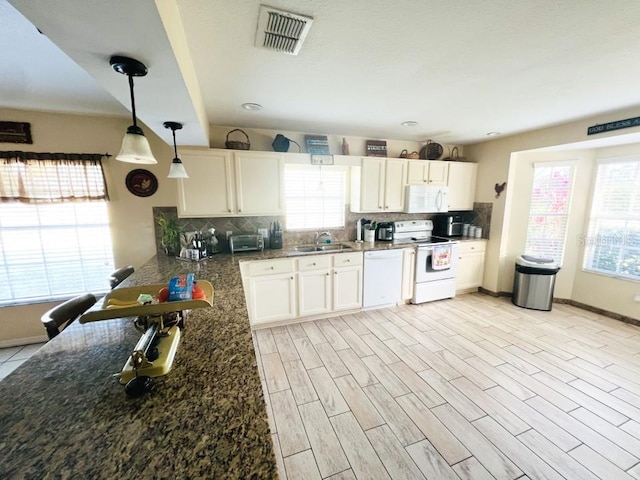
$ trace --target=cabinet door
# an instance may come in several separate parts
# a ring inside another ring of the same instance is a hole
[[[360,265],[355,267],[346,267],[333,269],[333,311],[353,309],[358,309],[362,307],[362,273],[363,271]]]
[[[181,159],[190,178],[178,180],[178,195],[177,208],[179,217],[203,217],[226,216],[234,214],[234,207],[232,197],[232,184],[231,152],[207,150],[195,151],[181,151]]]
[[[236,185],[237,211],[239,215],[284,215],[284,161],[282,155],[277,153],[261,152],[234,152],[236,168]]]
[[[473,253],[466,253],[460,254],[457,268],[456,285],[456,290],[462,290],[479,287],[482,285],[484,270],[484,252],[475,252]]]
[[[249,282],[249,304],[251,323],[254,325],[281,320],[292,319],[296,317],[296,302],[295,275],[291,273],[278,275],[268,275],[256,277],[250,277]]]
[[[427,161],[428,165],[428,183],[432,185],[447,185],[448,177],[449,166],[449,162],[441,161]]]
[[[331,286],[332,282],[330,270],[315,270],[302,272],[298,274],[298,294],[299,316],[306,316],[326,313],[331,311],[331,298],[332,290]]]
[[[377,158],[367,158],[362,160],[360,193],[361,197],[361,210],[365,212],[383,211],[385,172],[385,160]]]
[[[402,289],[402,300],[407,300],[412,298],[415,279],[415,248],[403,249],[403,266]]]
[[[428,163],[422,159],[418,161],[408,161],[408,184],[419,184],[428,182]]]
[[[473,210],[473,206],[475,197],[477,170],[477,163],[450,162],[449,166],[448,181],[449,191],[448,196],[449,210],[453,211],[462,210]]]
[[[398,212],[403,211],[405,197],[404,193],[407,180],[407,160],[397,159],[387,159],[385,173],[385,202],[384,207],[385,211]]]

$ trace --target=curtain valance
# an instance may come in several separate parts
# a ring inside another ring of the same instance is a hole
[[[49,203],[71,201],[108,200],[108,193],[101,160],[104,155],[98,154],[77,154],[8,151],[0,152],[0,202],[15,201],[30,203]]]

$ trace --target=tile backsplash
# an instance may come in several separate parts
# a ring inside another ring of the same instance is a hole
[[[259,228],[268,228],[272,222],[279,221],[284,227],[284,246],[314,242],[316,230],[331,231],[336,241],[352,241],[356,239],[356,224],[359,219],[364,218],[378,222],[404,220],[412,220],[433,219],[434,214],[375,213],[353,213],[349,211],[349,205],[345,205],[345,229],[316,229],[308,231],[298,231],[290,232],[286,231],[285,216],[226,217],[198,218],[185,218],[180,220],[183,232],[206,231],[211,228],[215,228],[221,251],[228,251],[228,243],[226,239],[226,232],[230,230],[234,234],[256,234]],[[483,238],[489,238],[492,207],[492,203],[479,203],[475,202],[473,211],[454,212],[462,216],[464,221],[483,228]],[[153,207],[153,214],[154,218],[160,213],[177,216],[177,207]],[[155,238],[158,252],[162,252],[160,229],[155,222]]]

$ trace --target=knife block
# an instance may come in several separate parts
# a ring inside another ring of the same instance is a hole
[[[282,235],[282,231],[273,231],[271,232],[270,241],[270,248],[273,249],[282,249],[283,245]]]

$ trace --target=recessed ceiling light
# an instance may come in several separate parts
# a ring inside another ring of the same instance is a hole
[[[244,103],[241,105],[243,109],[251,111],[257,111],[262,109],[263,108],[262,105],[255,103]]]
[[[492,131],[494,132],[489,132],[485,135],[490,136],[496,136],[501,135],[501,133],[499,132]]]
[[[405,121],[401,123],[401,126],[407,127],[411,127],[419,125],[417,121]]]

